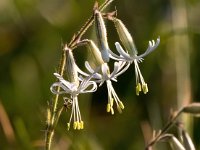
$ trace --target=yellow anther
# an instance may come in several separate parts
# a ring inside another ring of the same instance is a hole
[[[108,102],[107,107],[107,112],[110,112],[111,108],[111,106]]]
[[[67,130],[71,129],[70,128],[70,123],[67,123]]]
[[[79,121],[77,124],[77,129],[80,130],[81,128],[81,123]]]
[[[73,125],[73,127],[76,131],[78,124],[78,122],[74,122]]]
[[[124,105],[123,105],[122,101],[119,101],[119,105],[121,109],[124,109]]]
[[[80,125],[81,129],[85,128],[84,127],[84,122],[82,121],[81,120]]]
[[[111,106],[110,111],[111,109],[111,114],[114,115],[114,110]]]
[[[138,86],[138,90],[141,91],[142,91],[141,86],[141,84],[139,83],[136,85]]]
[[[145,95],[148,91],[148,87],[146,83],[142,85],[143,92]]]
[[[139,82],[136,86],[136,95],[140,96],[139,95],[140,90],[141,92],[141,84]]]

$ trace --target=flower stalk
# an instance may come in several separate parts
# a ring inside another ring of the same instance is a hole
[[[56,94],[53,98],[51,102],[52,104],[51,113],[49,122],[46,127],[45,137],[45,141],[46,145],[45,148],[46,150],[50,150],[51,149],[52,141],[54,133],[55,128],[59,119],[61,113],[63,109],[57,110],[59,95],[60,94]],[[68,47],[73,50],[77,45],[78,42],[84,34],[92,24],[94,20],[94,16],[93,14],[83,26],[77,34],[73,37],[72,38],[68,45],[66,43],[62,51],[62,56],[60,62],[58,73],[62,76],[63,76],[65,70],[66,60],[66,54],[65,47]],[[114,1],[115,0],[106,0],[99,8],[100,11],[103,11],[110,3]],[[59,92],[60,90],[60,86],[59,88],[58,86],[56,91]]]

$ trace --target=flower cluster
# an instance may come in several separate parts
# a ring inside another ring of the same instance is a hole
[[[97,40],[97,46],[92,40],[88,39],[79,40],[76,46],[81,46],[85,45],[88,47],[94,65],[92,65],[87,61],[85,61],[85,65],[87,72],[82,71],[77,65],[74,59],[73,54],[71,49],[65,46],[65,51],[67,56],[66,65],[66,73],[64,77],[57,73],[53,73],[58,80],[58,82],[53,83],[50,89],[52,93],[57,94],[64,94],[68,96],[64,97],[64,105],[70,104],[71,110],[71,115],[68,123],[67,124],[69,130],[73,119],[73,128],[78,130],[84,128],[84,123],[82,120],[78,102],[78,95],[84,93],[88,93],[95,92],[98,86],[100,86],[105,83],[107,84],[108,97],[106,110],[113,115],[115,107],[120,114],[124,108],[123,103],[117,95],[113,86],[112,81],[117,82],[117,77],[124,73],[129,67],[133,63],[135,68],[136,86],[136,95],[140,95],[139,94],[142,90],[145,95],[148,91],[148,87],[147,84],[144,80],[138,64],[143,61],[145,56],[146,56],[157,48],[160,42],[160,37],[157,38],[156,42],[153,40],[149,42],[147,50],[139,56],[132,37],[128,30],[125,26],[122,21],[117,18],[113,15],[107,15],[107,17],[103,17],[97,5],[95,5],[94,10],[94,22]],[[119,54],[114,53],[109,47],[107,36],[107,32],[104,20],[106,18],[114,23],[117,33],[118,33],[121,44],[118,42],[115,43],[116,49]],[[113,71],[110,70],[110,59],[114,60],[114,66]],[[62,90],[57,90],[58,87]],[[123,46],[122,48],[121,43]]]

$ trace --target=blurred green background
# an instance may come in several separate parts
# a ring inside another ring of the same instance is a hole
[[[136,96],[135,91],[135,78],[133,66],[124,74],[118,78],[118,82],[113,84],[118,95],[125,105],[125,109],[122,114],[116,112],[114,116],[106,113],[107,91],[105,85],[99,88],[97,92],[91,95],[88,94],[79,96],[82,116],[85,123],[85,128],[81,131],[67,130],[67,125],[70,111],[63,112],[55,132],[52,149],[59,150],[69,149],[72,150],[94,150],[112,149],[119,150],[123,149],[130,150],[137,150],[144,149],[145,144],[152,134],[152,128],[158,130],[162,128],[169,118],[171,108],[175,110],[193,101],[200,102],[200,71],[199,67],[200,63],[199,59],[200,53],[200,0],[139,0],[115,0],[106,11],[112,11],[117,9],[118,18],[122,20],[129,30],[134,38],[139,53],[143,53],[146,50],[149,40],[156,39],[159,35],[162,41],[156,51],[146,57],[143,63],[139,64],[144,77],[149,87],[149,93],[145,95]],[[49,88],[55,80],[53,74],[57,69],[61,55],[61,41],[69,42],[74,33],[78,31],[92,13],[92,10],[95,0],[0,0],[0,149],[5,150],[20,149],[18,150],[39,149],[44,149],[45,125],[47,102],[51,100],[52,96]],[[182,119],[183,123],[191,136],[197,149],[200,149],[200,119],[187,115],[183,115]],[[114,42],[119,40],[112,22],[107,22],[108,38],[110,47],[115,51]],[[85,47],[75,50],[75,57],[78,64],[83,68],[82,63],[88,58]],[[88,38],[92,38],[93,28],[90,29],[84,37]],[[168,145],[159,145],[162,150],[169,149]],[[64,101],[60,99],[61,103]]]

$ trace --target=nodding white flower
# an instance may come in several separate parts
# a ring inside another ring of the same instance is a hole
[[[114,64],[114,68],[113,72],[110,73],[110,71],[109,67],[107,63],[102,64],[100,67],[100,69],[101,73],[97,73],[96,70],[92,69],[92,68],[86,60],[85,65],[85,66],[90,73],[93,74],[93,78],[94,78],[96,83],[100,83],[99,87],[100,86],[105,82],[106,82],[107,86],[108,93],[108,97],[107,112],[111,112],[109,113],[114,114],[113,103],[114,102],[115,102],[117,106],[117,110],[121,113],[124,108],[124,106],[122,102],[117,95],[112,85],[112,84],[111,80],[117,82],[117,77],[123,73],[127,70],[130,64],[122,61],[116,62]]]
[[[149,45],[146,51],[146,52],[138,56],[137,55],[133,56],[130,56],[129,53],[125,52],[125,51],[122,47],[117,41],[115,44],[116,48],[120,55],[120,56],[117,55],[112,52],[111,54],[110,52],[111,58],[118,60],[123,61],[124,61],[128,63],[132,64],[132,62],[134,62],[135,68],[136,84],[136,95],[139,95],[140,90],[141,92],[142,90],[145,95],[148,91],[148,89],[147,82],[146,84],[139,68],[138,62],[142,62],[143,58],[144,57],[150,53],[159,45],[160,39],[161,38],[158,38],[156,44],[153,39],[152,43],[150,40]]]
[[[94,81],[90,81],[90,80],[92,77],[92,75],[84,79],[80,79],[78,76],[80,70],[76,64],[73,55],[72,50],[67,47],[65,47],[66,53],[66,73],[68,81],[63,78],[60,74],[56,73],[54,73],[54,74],[59,81],[52,84],[50,88],[51,92],[55,94],[68,94],[70,95],[70,99],[69,97],[66,102],[66,99],[64,105],[66,105],[66,103],[71,103],[71,105],[72,109],[70,118],[68,124],[67,122],[68,130],[69,130],[72,118],[73,118],[73,128],[76,129],[83,129],[84,125],[84,124],[81,118],[81,115],[78,102],[78,95],[82,93],[88,93],[95,92],[97,89],[97,85]],[[58,88],[62,89],[59,91],[57,91]],[[80,72],[83,73],[85,72]]]
[[[122,21],[116,18],[111,18],[111,19],[114,23],[119,36],[120,40],[125,48],[125,51],[120,44],[121,43],[116,42],[115,45],[117,50],[120,55],[118,55],[114,53],[110,50],[109,52],[110,54],[110,58],[120,61],[124,61],[131,64],[132,63],[134,62],[135,67],[136,83],[136,95],[139,95],[139,92],[143,90],[143,92],[145,95],[148,91],[148,87],[146,83],[145,82],[138,65],[138,62],[142,62],[144,57],[146,56],[157,48],[160,42],[160,37],[158,37],[156,43],[154,40],[150,41],[147,49],[143,54],[139,55],[138,54],[137,50],[132,37],[128,30],[122,22]]]
[[[81,118],[81,115],[78,102],[78,95],[82,93],[89,93],[94,92],[97,90],[97,86],[95,82],[90,80],[92,76],[90,76],[85,79],[81,81],[79,85],[76,84],[78,83],[66,81],[62,76],[57,73],[54,73],[54,74],[59,81],[59,82],[54,82],[50,88],[51,92],[55,94],[69,94],[70,96],[70,100],[69,98],[67,102],[70,102],[71,104],[72,109],[70,119],[68,123],[67,122],[68,129],[69,131],[72,118],[73,118],[73,128],[76,129],[83,129],[84,127],[84,123]],[[58,92],[56,89],[56,88],[60,87],[62,90]]]

